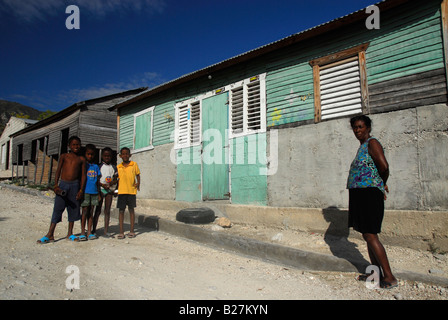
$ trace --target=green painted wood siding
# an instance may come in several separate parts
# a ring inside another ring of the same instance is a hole
[[[332,33],[306,41],[271,55],[268,61],[266,82],[267,90],[267,127],[307,120],[312,121],[314,117],[313,79],[312,68],[309,64],[310,60],[343,50],[364,43],[370,42],[366,52],[368,85],[421,72],[444,68],[444,62],[441,26],[440,1],[429,0],[425,3],[409,3],[396,10],[381,14],[381,24],[379,30],[368,30],[363,23],[356,26],[350,26],[342,30],[338,29]]]
[[[369,85],[384,81],[417,73],[436,69],[444,67],[443,52],[443,44],[441,26],[440,1],[429,1],[424,4],[419,4],[411,3],[407,12],[401,12],[400,18],[397,19],[393,14],[389,13],[382,18],[385,22],[381,25],[381,29],[377,31],[378,35],[373,38],[366,53],[367,69],[368,81]]]
[[[154,108],[153,121],[153,141],[152,145],[155,146],[170,143],[170,136],[174,128],[174,102],[164,102]],[[146,102],[134,104],[132,108],[123,108],[120,112],[120,132],[119,136],[120,140],[120,148],[127,147],[132,148],[134,143],[133,139],[134,131],[134,114],[156,105]]]
[[[302,121],[312,122],[314,118],[313,73],[309,61],[368,42],[369,46],[366,51],[367,81],[369,86],[418,73],[444,68],[444,64],[441,25],[440,0],[429,0],[425,2],[411,2],[380,14],[381,22],[379,30],[368,30],[365,26],[365,21],[336,30],[325,35],[313,38],[257,58],[243,65],[238,65],[224,71],[213,74],[213,80],[199,79],[163,93],[142,103],[137,103],[120,111],[120,146],[133,146],[133,114],[154,105],[154,131],[153,142],[154,146],[172,142],[169,137],[174,129],[174,121],[170,121],[169,116],[174,120],[174,105],[173,104],[266,71],[267,127],[289,124]]]
[[[234,138],[229,144],[232,149],[231,172],[231,195],[232,203],[237,204],[244,204],[267,205],[267,182],[266,137],[266,133],[257,134]]]
[[[176,183],[176,200],[181,201],[194,202],[202,200],[201,179],[201,146],[194,146],[196,147],[191,147],[180,149],[176,151],[177,170]]]

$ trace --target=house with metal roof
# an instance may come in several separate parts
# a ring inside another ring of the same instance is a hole
[[[109,147],[116,152],[117,130],[116,113],[107,110],[112,106],[124,100],[145,90],[147,88],[139,88],[76,103],[49,117],[19,131],[12,134],[13,141],[11,153],[13,157],[11,161],[18,171],[21,166],[23,174],[27,179],[28,183],[39,184],[50,184],[54,179],[60,154],[68,151],[68,139],[72,136],[80,137],[83,148],[88,144],[94,144],[98,150],[96,161],[99,162],[101,149]]]
[[[446,136],[447,120],[447,77],[446,58],[447,40],[447,1],[435,0],[420,1],[388,0],[377,3],[379,28],[372,28],[367,22],[373,13],[365,8],[348,15],[298,33],[152,88],[115,105],[112,109],[118,111],[119,147],[129,147],[143,171],[140,198],[200,202],[215,200],[232,204],[284,207],[318,208],[347,206],[346,177],[357,147],[348,119],[355,114],[369,114],[373,120],[373,133],[383,143],[391,168],[389,209],[424,210],[448,210],[448,191],[446,163],[448,140]]]
[[[2,178],[11,177],[14,172],[11,171],[11,164],[12,156],[11,152],[12,142],[12,138],[9,136],[37,122],[37,120],[22,118],[11,116],[2,133],[0,137],[0,170]]]

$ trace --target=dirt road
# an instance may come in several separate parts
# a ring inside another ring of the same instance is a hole
[[[391,290],[367,289],[365,283],[354,280],[356,274],[348,273],[302,271],[219,250],[167,234],[137,227],[137,237],[123,240],[104,238],[82,242],[73,242],[65,239],[67,228],[66,214],[56,229],[55,242],[43,245],[36,243],[48,230],[53,205],[51,201],[5,188],[0,188],[0,300],[76,299],[111,299],[194,300],[213,299],[238,300],[242,299],[259,300],[338,299],[383,300],[422,299],[447,300],[448,290],[443,287],[412,282],[400,281],[400,287]],[[112,231],[117,233],[117,221],[111,220]],[[75,223],[75,234],[80,232],[80,224]],[[78,281],[79,289],[75,288]]]

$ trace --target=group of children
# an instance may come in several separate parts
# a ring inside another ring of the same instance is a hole
[[[127,235],[128,239],[135,237],[134,228],[136,200],[136,195],[140,188],[140,173],[137,163],[130,160],[131,154],[129,148],[122,148],[119,155],[122,160],[121,164],[115,167],[112,163],[113,150],[107,147],[102,150],[102,163],[98,165],[94,163],[96,148],[93,144],[86,145],[85,155],[81,155],[81,141],[79,137],[71,136],[68,142],[70,152],[61,154],[56,173],[54,191],[56,195],[50,226],[48,233],[36,242],[42,244],[54,241],[54,233],[57,223],[62,221],[63,212],[67,209],[68,217],[68,230],[67,239],[73,241],[80,241],[97,239],[96,229],[101,210],[104,202],[104,236],[113,237],[108,231],[109,225],[111,204],[114,196],[118,194],[117,205],[119,212],[119,230],[118,239],[124,239],[124,213],[127,206],[130,214],[130,231]],[[73,234],[74,221],[81,220],[81,233],[78,237]]]

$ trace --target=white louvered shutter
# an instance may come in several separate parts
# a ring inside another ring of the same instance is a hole
[[[229,99],[230,111],[231,135],[232,137],[259,132],[264,132],[266,129],[265,120],[266,122],[265,75],[260,75],[242,81],[231,86]]]
[[[192,103],[190,107],[190,126],[189,130],[190,134],[189,135],[190,145],[194,145],[200,143],[200,101],[199,101]]]
[[[261,127],[261,110],[260,87],[260,81],[258,80],[248,84],[247,87],[247,130],[259,130]]]
[[[178,117],[177,140],[176,139],[177,146],[186,146],[188,145],[189,127],[188,120],[190,111],[188,105],[183,105],[178,108]]]
[[[233,134],[243,133],[244,127],[244,114],[245,116],[244,107],[244,85],[239,87],[231,90],[230,102],[231,106],[231,129]]]
[[[358,58],[354,57],[336,63],[320,67],[320,84],[321,106],[322,119],[328,119],[362,112],[362,102],[360,72]]]

